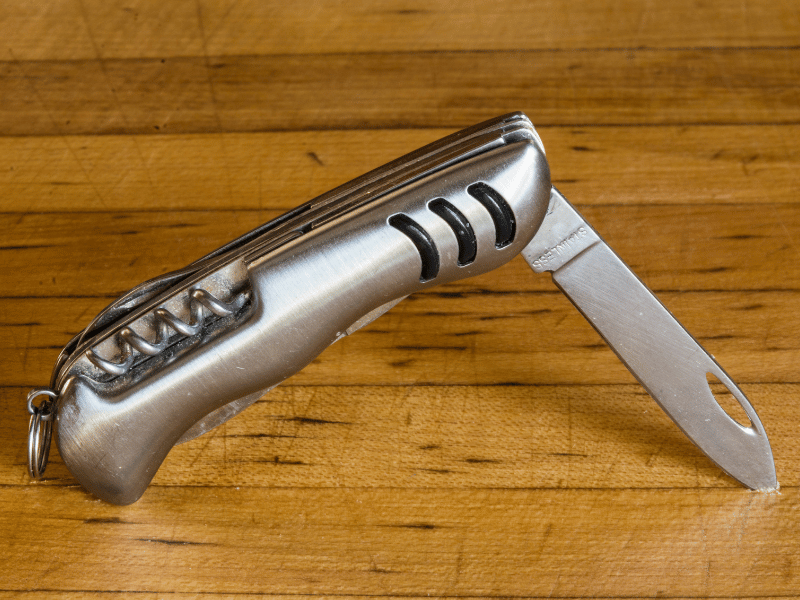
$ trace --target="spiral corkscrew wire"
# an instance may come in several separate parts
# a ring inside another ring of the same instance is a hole
[[[118,362],[110,361],[100,357],[91,349],[87,350],[86,356],[90,362],[100,369],[113,376],[124,375],[134,363],[134,350],[146,356],[155,356],[169,346],[170,328],[185,338],[197,333],[201,330],[205,321],[205,310],[222,318],[233,314],[243,306],[249,297],[249,292],[245,291],[239,294],[229,303],[225,303],[209,292],[202,289],[194,289],[189,292],[190,321],[186,322],[164,308],[157,308],[154,313],[158,326],[156,341],[150,342],[127,327],[119,331],[117,335],[122,351],[122,360]],[[30,415],[28,442],[28,471],[33,480],[41,479],[47,466],[58,397],[58,392],[48,388],[37,388],[28,393],[28,411]],[[45,400],[38,406],[33,401],[40,396],[46,396]]]
[[[247,292],[241,293],[229,303],[225,303],[209,292],[202,289],[194,289],[189,294],[190,320],[186,322],[164,308],[158,308],[153,313],[157,323],[156,341],[150,342],[129,327],[125,327],[116,334],[122,353],[121,360],[117,362],[102,358],[92,348],[86,351],[86,358],[98,368],[113,376],[119,376],[124,374],[133,366],[135,350],[146,356],[155,356],[164,350],[169,344],[172,330],[184,337],[192,336],[200,331],[204,323],[206,310],[219,317],[226,317],[231,315],[243,306],[248,296]]]

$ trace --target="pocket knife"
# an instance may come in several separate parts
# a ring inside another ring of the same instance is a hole
[[[543,144],[527,116],[514,112],[455,133],[351,181],[263,225],[180,270],[142,283],[107,307],[63,349],[56,362],[49,387],[30,392],[29,471],[36,478],[44,471],[53,427],[61,457],[72,474],[91,493],[114,504],[131,504],[141,496],[171,448],[226,421],[308,364],[332,343],[371,322],[412,293],[495,269],[521,253],[535,273],[551,272],[553,280],[679,428],[721,469],[749,488],[767,490],[778,486],[768,437],[752,405],[720,366],[677,321],[552,184]],[[709,373],[723,383],[742,406],[750,422],[742,426],[719,406],[707,382]]]

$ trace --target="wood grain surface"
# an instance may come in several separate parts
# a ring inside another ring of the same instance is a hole
[[[792,0],[764,2],[605,0],[582,4],[561,0],[343,2],[71,0],[40,3],[17,1],[0,4],[0,362],[0,598],[410,598],[783,598],[800,596],[800,210],[800,7]],[[99,310],[136,283],[186,264],[285,210],[464,126],[513,110],[524,110],[534,121],[547,150],[554,182],[746,391],[769,432],[781,490],[770,494],[747,492],[716,467],[680,433],[546,276],[534,276],[520,257],[492,273],[414,295],[368,327],[332,346],[310,365],[234,420],[172,451],[141,501],[126,507],[111,506],[83,492],[54,450],[44,481],[31,483],[26,470],[27,390],[47,383],[58,352]]]

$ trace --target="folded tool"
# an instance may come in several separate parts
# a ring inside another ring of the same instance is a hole
[[[92,493],[109,502],[127,504],[139,499],[171,448],[224,422],[312,361],[330,344],[366,325],[413,292],[493,270],[521,253],[535,272],[547,272],[678,427],[717,465],[747,487],[767,490],[777,486],[773,457],[764,428],[749,401],[713,358],[687,332],[560,193],[552,187],[543,145],[527,116],[515,112],[458,132],[382,167],[294,209],[182,269],[141,284],[110,305],[64,348],[56,363],[49,387],[30,392],[29,471],[36,478],[45,470],[51,431],[56,424],[59,452],[73,476]],[[706,379],[709,373],[721,381],[741,404],[751,423],[741,426],[718,405]]]

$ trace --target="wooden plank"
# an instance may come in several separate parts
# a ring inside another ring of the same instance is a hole
[[[227,132],[235,131],[433,127],[463,127],[511,110],[527,110],[539,125],[618,125],[799,123],[800,47],[761,49],[613,49],[597,52],[552,51],[397,53],[279,56],[184,57],[165,59],[46,61],[16,61],[0,63],[0,135],[131,134]]]
[[[355,488],[520,489],[579,488],[616,489],[740,487],[692,445],[638,384],[618,385],[417,386],[301,386],[290,384],[278,387],[235,419],[201,437],[173,449],[154,479],[152,487],[174,487]],[[799,384],[747,384],[743,385],[768,431],[781,487],[797,487],[800,481],[795,465],[800,457],[795,435],[800,413],[797,403],[785,401],[800,394]],[[0,485],[29,487],[30,483],[25,469],[27,417],[24,407],[24,388],[0,388],[0,405],[7,416],[0,431],[9,443],[0,447]],[[55,450],[43,485],[62,487],[76,484]]]
[[[797,592],[800,576],[794,566],[800,497],[796,488],[768,495],[740,490],[436,490],[382,489],[266,490],[254,488],[154,488],[132,507],[115,507],[95,501],[78,490],[39,488],[0,489],[0,531],[8,549],[0,586],[6,591],[39,589],[45,591],[141,591],[160,594],[200,592],[212,587],[219,593],[345,595],[583,597],[589,589],[594,597],[673,597],[790,596]]]
[[[439,0],[411,0],[379,5],[367,2],[340,2],[329,0],[308,5],[275,1],[214,2],[185,0],[165,3],[152,0],[120,3],[97,0],[84,0],[79,3],[61,1],[44,4],[7,2],[0,9],[6,51],[21,60],[198,56],[205,51],[213,55],[293,54],[347,52],[367,52],[467,50],[563,49],[621,47],[771,46],[796,45],[800,19],[791,0],[735,5],[719,0],[700,4],[687,0],[656,4],[635,0],[616,2],[609,0],[576,4],[567,0],[510,1],[482,0],[465,5]]]
[[[461,288],[451,285],[412,296],[370,326],[331,346],[309,366],[289,381],[294,385],[390,385],[559,384],[580,383],[609,384],[633,382],[631,376],[572,305],[543,276],[542,281],[552,291],[509,293],[485,287]],[[660,292],[660,299],[739,382],[798,382],[800,323],[796,309],[798,292]],[[4,385],[37,386],[46,384],[59,350],[111,300],[107,298],[23,299],[1,299],[0,358],[4,366]],[[528,278],[532,276],[520,259],[513,270],[506,268],[478,283],[502,284],[503,280],[514,280],[516,267]]]
[[[88,600],[107,598],[109,594],[102,592],[88,592],[84,591],[76,592],[51,591],[33,590],[34,591],[11,592],[0,592],[0,599],[15,598],[43,597],[69,600],[77,598]],[[123,600],[160,600],[162,596],[157,593],[139,592],[115,592],[113,597]],[[319,594],[296,594],[288,595],[266,594],[258,594],[259,598],[266,600],[309,600],[319,598]],[[205,600],[249,600],[253,594],[220,594],[203,592],[201,598]],[[176,600],[197,600],[198,593],[170,593],[168,598]],[[375,596],[363,596],[336,594],[335,598],[343,600],[368,600]],[[783,597],[757,596],[735,596],[744,600],[779,600]],[[421,596],[403,595],[410,600],[427,600],[428,596]],[[671,600],[689,600],[690,597],[671,597]],[[439,598],[456,598],[452,596],[440,595]],[[633,600],[637,597],[627,597]]]
[[[254,209],[287,210],[330,189],[452,132],[448,129],[416,130],[133,136],[0,137],[0,207],[4,212],[142,210]],[[554,184],[579,205],[730,203],[735,204],[794,203],[800,183],[800,149],[794,141],[800,137],[800,126],[764,127],[755,126],[675,127],[644,128],[612,127],[596,128],[538,127],[548,155]]]
[[[70,600],[77,598],[88,600],[94,600],[108,597],[108,593],[82,591],[76,592],[31,590],[17,592],[0,592],[0,599],[15,598],[43,597]],[[161,596],[157,593],[139,592],[114,592],[115,599],[128,600],[160,600]],[[258,594],[259,598],[266,600],[309,600],[319,598],[319,594],[296,594],[288,595],[266,594]],[[205,600],[248,600],[252,598],[253,594],[232,594],[228,593],[222,594],[203,592],[201,598]],[[176,600],[197,600],[198,593],[170,593],[168,598]],[[375,596],[363,596],[336,594],[335,598],[343,600],[368,600]],[[735,596],[744,600],[781,600],[782,597],[758,596]],[[403,595],[410,600],[427,600],[428,596],[421,596]],[[692,597],[671,597],[671,600],[688,600]],[[458,596],[450,596],[440,595],[439,598],[455,598]],[[635,600],[635,596],[628,599]]]
[[[280,213],[276,211],[218,211],[133,212],[29,214],[0,214],[0,228],[8,232],[0,249],[0,274],[6,283],[1,295],[6,298],[92,296],[113,297],[152,277],[183,266]],[[699,205],[668,206],[626,205],[601,207],[581,206],[584,215],[651,288],[658,291],[719,290],[798,290],[800,278],[795,241],[800,237],[800,215],[793,204],[769,205],[756,211],[749,205]],[[546,277],[533,276],[521,261],[513,262],[499,275],[486,274],[480,278],[455,283],[456,289],[482,289],[506,292],[548,291],[553,289]]]

